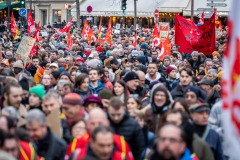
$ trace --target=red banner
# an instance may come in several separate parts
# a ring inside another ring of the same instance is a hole
[[[206,55],[211,54],[214,50],[215,52],[215,16],[213,13],[213,16],[202,25],[198,27],[193,22],[186,19],[178,15],[176,16],[175,31],[175,44],[179,45],[180,46],[179,51],[191,54],[193,50],[197,51],[202,52]]]
[[[109,20],[108,29],[106,34],[105,41],[110,43],[110,42],[112,38],[112,28],[111,17]]]
[[[73,16],[68,22],[64,28],[60,29],[59,28],[59,32],[64,33],[69,32],[70,29],[72,25],[72,20]]]
[[[31,33],[34,33],[36,29],[35,26],[34,19],[33,21],[32,13],[30,10],[28,13],[28,34],[30,37]]]
[[[88,20],[86,20],[83,28],[81,36],[82,36],[82,39],[83,37],[86,41],[88,38],[89,28],[88,24]]]
[[[168,55],[169,57],[171,54],[171,45],[168,35],[167,37],[163,43],[162,45],[160,54],[158,56],[160,60],[163,60],[164,56]]]
[[[12,11],[11,19],[11,23],[10,30],[13,35],[14,39],[18,38],[17,37],[18,28],[16,24],[13,12]]]
[[[157,22],[154,26],[152,37],[152,48],[159,46],[160,46],[160,42],[161,44],[158,30],[158,27]]]
[[[203,25],[204,23],[204,11],[202,11],[201,17],[198,22],[198,24],[199,24]]]

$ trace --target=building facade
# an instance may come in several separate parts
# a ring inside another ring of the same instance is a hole
[[[32,10],[35,20],[35,22],[39,22],[40,20],[40,24],[43,25],[58,23],[65,21],[67,21],[71,18],[70,9],[65,9],[65,4],[70,5],[77,1],[73,0],[51,0],[26,0],[26,7],[28,10]]]

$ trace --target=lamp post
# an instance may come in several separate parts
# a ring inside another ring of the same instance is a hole
[[[191,19],[193,22],[194,12],[194,0],[191,0]]]
[[[7,0],[6,2],[8,9],[8,13],[7,17],[8,27],[10,30],[10,20],[11,22],[10,17],[10,12],[11,0]]]
[[[137,0],[134,0],[134,29],[136,29],[137,19]]]

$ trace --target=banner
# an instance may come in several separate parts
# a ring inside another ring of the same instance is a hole
[[[86,20],[82,31],[81,37],[85,39],[86,41],[88,38],[89,28],[88,24],[88,20]]]
[[[171,54],[171,45],[168,35],[167,37],[163,43],[162,45],[160,54],[158,56],[160,60],[163,60],[164,56],[168,55],[169,57]]]
[[[28,36],[29,36],[33,33],[35,32],[36,28],[35,29],[35,24],[32,16],[32,12],[30,10],[28,13]]]
[[[95,42],[96,40],[96,36],[95,38],[94,32],[92,28],[89,29],[88,40],[90,42]]]
[[[176,43],[179,47],[180,45],[179,51],[191,54],[193,50],[194,51],[202,52],[206,55],[211,54],[214,50],[215,52],[215,15],[213,14],[211,18],[207,20],[204,24],[198,27],[193,22],[186,19],[178,15],[176,15],[175,31],[175,45]]]
[[[73,16],[68,22],[64,28],[57,30],[62,33],[66,33],[69,32],[70,29],[72,25],[72,22]]]
[[[110,43],[110,42],[112,38],[112,26],[111,17],[109,20],[107,33],[106,34],[105,41]]]
[[[166,39],[169,33],[169,27],[170,29],[169,24],[169,22],[159,22],[160,37],[160,38],[163,43]]]
[[[204,23],[204,12],[203,10],[200,18],[198,22],[198,24],[199,24],[203,25]]]
[[[159,36],[158,27],[157,23],[155,23],[152,36],[152,48],[159,46],[160,46],[160,42],[161,44]]]
[[[23,36],[25,37],[22,37],[20,44],[16,52],[16,54],[19,54],[23,60],[24,62],[24,64],[27,60],[28,56],[30,53],[33,47],[36,40],[37,39],[27,36]]]
[[[240,12],[239,8],[240,6],[240,0],[233,0],[230,14],[228,18],[229,36],[227,48],[224,54],[223,63],[223,68],[222,87],[223,109],[222,107],[221,121],[223,124],[224,141],[226,151],[228,152],[229,159],[234,160],[239,160],[240,142],[240,121],[239,117],[240,109],[240,67],[239,68],[240,60],[240,32],[239,28],[240,20],[240,16],[239,18]]]
[[[16,37],[17,39],[18,33],[19,31],[17,26],[16,23],[13,12],[12,11],[11,19],[11,23],[10,30],[13,35],[15,41]]]

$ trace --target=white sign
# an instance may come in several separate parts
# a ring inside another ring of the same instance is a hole
[[[206,11],[212,12],[215,10],[212,8],[198,8],[197,11],[205,11],[208,12]]]
[[[48,35],[48,33],[44,31],[42,33],[41,31],[42,37],[47,37]]]
[[[226,7],[228,5],[225,3],[207,3],[207,6],[212,7]]]
[[[119,31],[120,27],[121,27],[119,23],[116,24],[116,29],[118,29]]]
[[[120,30],[116,30],[118,29],[114,30],[115,35],[116,34],[120,34]]]

